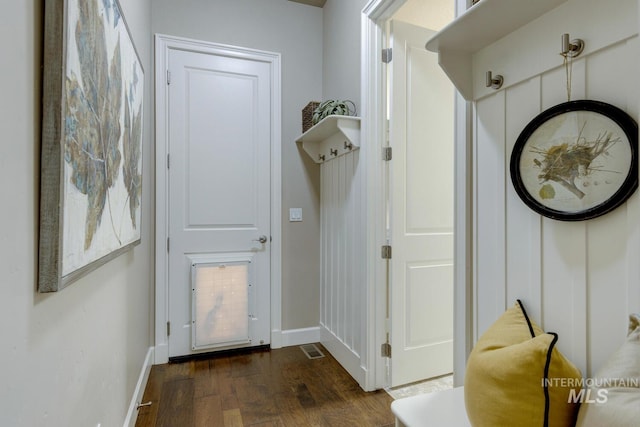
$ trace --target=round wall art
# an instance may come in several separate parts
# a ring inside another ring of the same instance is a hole
[[[546,110],[533,119],[522,131],[515,144],[511,157],[510,167],[511,177],[516,191],[525,204],[540,214],[554,219],[568,221],[584,220],[600,216],[618,207],[635,191],[638,185],[638,127],[633,118],[617,107],[603,102],[588,100],[578,100],[560,104]]]

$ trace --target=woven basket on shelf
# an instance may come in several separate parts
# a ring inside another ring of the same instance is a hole
[[[319,106],[320,102],[310,101],[302,110],[302,129],[303,133],[313,126],[312,118],[314,110]]]

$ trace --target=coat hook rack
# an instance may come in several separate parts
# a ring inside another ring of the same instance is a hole
[[[568,33],[564,33],[561,37],[561,55],[570,57],[574,58],[580,55],[584,49],[584,41],[581,39],[574,39],[570,41],[570,37]]]
[[[492,71],[487,71],[486,74],[486,87],[490,87],[497,90],[501,88],[504,82],[504,79],[502,75],[496,75],[495,78],[492,74]]]

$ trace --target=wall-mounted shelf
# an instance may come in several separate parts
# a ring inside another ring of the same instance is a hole
[[[303,148],[312,159],[317,163],[322,163],[353,151],[359,149],[360,143],[360,117],[336,115],[329,115],[296,139],[296,143],[301,143]]]
[[[528,23],[566,2],[568,0],[482,0],[476,4],[472,6],[444,28],[433,36],[426,44],[426,49],[439,54],[439,62],[442,68],[465,99],[472,100],[473,96],[472,61],[472,55]]]

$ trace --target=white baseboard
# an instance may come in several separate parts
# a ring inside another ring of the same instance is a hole
[[[130,404],[128,412],[123,424],[123,427],[134,427],[137,419],[138,410],[137,407],[142,400],[154,358],[154,347],[150,347],[145,358]]]
[[[307,328],[279,331],[272,331],[272,348],[286,347],[320,342],[320,327],[311,327]],[[278,343],[280,346],[274,346],[273,343]]]

